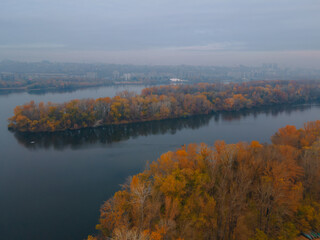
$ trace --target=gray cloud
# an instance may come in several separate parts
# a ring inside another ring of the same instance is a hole
[[[135,53],[137,58],[147,52],[151,54],[145,57],[155,63],[164,53],[176,58],[176,62],[184,62],[188,58],[201,58],[205,52],[219,52],[219,56],[229,56],[231,51],[240,52],[242,57],[237,59],[240,63],[245,62],[256,53],[280,54],[286,52],[303,52],[312,51],[316,54],[320,49],[320,2],[316,0],[244,0],[240,1],[224,0],[175,0],[70,0],[66,1],[58,0],[2,0],[0,4],[0,27],[1,31],[0,46],[0,58],[23,58],[32,60],[32,56],[43,59],[56,60],[60,51],[54,52],[53,49],[63,47],[63,54],[65,58],[74,59],[70,54],[81,53],[89,55],[91,60],[101,61],[101,56],[108,52],[116,59],[122,59],[123,52],[131,55]],[[37,52],[28,53],[29,48],[37,49]],[[183,51],[183,59],[179,58]],[[161,54],[153,57],[152,54]]]

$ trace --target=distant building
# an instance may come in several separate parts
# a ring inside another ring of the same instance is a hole
[[[1,72],[0,77],[1,80],[4,80],[9,81],[14,80],[14,74],[10,72]]]
[[[265,69],[269,69],[274,70],[278,69],[278,64],[276,63],[264,63],[263,65],[262,63],[262,68]]]
[[[95,79],[97,77],[97,73],[95,72],[87,72],[86,75],[87,78],[91,79]]]
[[[177,78],[170,78],[170,81],[175,82],[182,82],[186,80],[182,80]]]
[[[120,78],[120,74],[119,71],[113,71],[113,80],[118,80]]]
[[[126,73],[122,75],[124,76],[123,77],[125,81],[129,81],[131,78],[131,73]]]

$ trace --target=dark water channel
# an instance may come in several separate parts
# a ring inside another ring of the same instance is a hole
[[[184,144],[196,142],[204,142],[212,146],[215,140],[222,139],[229,143],[256,140],[263,142],[268,142],[272,134],[279,128],[289,124],[302,127],[304,122],[320,119],[320,106],[316,104],[311,105],[285,106],[255,110],[194,117],[183,119],[168,120],[65,132],[41,134],[30,134],[12,133],[7,130],[7,118],[12,115],[14,107],[31,100],[61,102],[76,98],[112,96],[117,92],[124,90],[140,91],[143,86],[123,86],[81,90],[69,93],[49,93],[41,95],[23,93],[0,95],[0,234],[2,239],[62,240],[83,239],[89,234],[93,232],[99,216],[99,206],[119,189],[119,184],[123,183],[127,177],[143,170],[146,162],[156,160],[160,154],[177,148]]]

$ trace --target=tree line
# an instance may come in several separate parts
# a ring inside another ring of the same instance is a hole
[[[113,82],[109,80],[98,79],[96,80],[90,80],[83,78],[71,78],[63,77],[59,78],[54,76],[54,78],[44,79],[27,79],[5,80],[0,80],[0,92],[19,91],[26,91],[41,90],[45,91],[62,90],[72,90],[76,89],[94,87],[98,87],[107,85],[111,85]]]
[[[213,112],[230,111],[237,111],[243,109],[248,109],[283,104],[290,104],[311,102],[319,100],[320,96],[320,82],[316,81],[257,81],[257,82],[221,84],[214,84],[202,83],[191,85],[164,86],[152,87],[143,89],[140,95],[131,92],[125,91],[112,98],[107,97],[95,99],[77,99],[62,104],[50,103],[45,104],[42,102],[35,104],[34,100],[21,106],[17,106],[14,110],[14,116],[9,119],[9,128],[20,131],[39,132],[49,132],[100,126],[105,125],[148,121],[184,117],[193,115],[206,114]]]
[[[290,114],[292,112],[298,111],[303,112],[311,108],[312,104],[306,104],[302,105],[293,105],[289,106],[285,105],[265,107],[263,108],[246,110],[235,112],[226,112],[214,114],[192,116],[187,118],[169,119],[158,121],[154,121],[135,123],[112,125],[96,128],[87,128],[76,130],[68,130],[64,131],[40,133],[20,132],[18,131],[14,132],[14,136],[20,145],[30,149],[49,149],[51,148],[61,150],[70,148],[75,149],[80,149],[95,144],[102,145],[106,145],[128,140],[133,139],[139,136],[159,135],[168,134],[166,133],[174,134],[184,129],[197,129],[209,124],[210,120],[218,123],[221,121],[236,121],[249,116],[254,116],[258,114],[263,114],[276,116],[282,113]]]
[[[160,156],[158,160],[150,164],[145,171],[130,178],[114,196],[102,205],[99,223],[96,228],[101,232],[96,236],[89,236],[88,240],[101,240],[105,239],[124,240],[197,239],[232,240],[292,240],[303,233],[320,232],[320,121],[306,123],[302,129],[297,129],[293,126],[287,126],[278,130],[271,138],[271,144],[262,144],[256,141],[248,143],[227,144],[223,141],[218,141],[211,147],[204,144],[190,144],[172,152],[168,152]]]

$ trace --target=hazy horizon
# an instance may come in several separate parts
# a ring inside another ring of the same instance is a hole
[[[39,61],[46,60],[60,62],[111,63],[118,64],[153,65],[209,65],[230,66],[238,64],[258,66],[266,62],[273,62],[283,66],[319,67],[320,61],[320,14],[320,2],[315,0],[306,1],[290,0],[277,1],[273,0],[263,1],[245,0],[237,2],[217,0],[181,1],[169,1],[125,0],[121,1],[109,0],[72,0],[66,1],[58,0],[53,2],[46,0],[2,0],[0,11],[0,26],[2,31],[0,41],[0,61],[6,59],[21,61]]]

